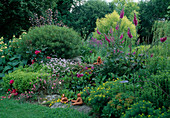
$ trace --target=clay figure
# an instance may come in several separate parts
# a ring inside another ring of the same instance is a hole
[[[61,103],[68,103],[68,101],[67,97],[65,97],[64,93],[61,98]]]
[[[82,101],[81,94],[79,92],[77,95],[77,98],[78,96],[77,100],[71,100],[72,103],[73,101],[72,105],[82,105],[83,103],[83,99]]]
[[[98,65],[103,64],[103,63],[100,56],[99,56],[96,63],[92,63],[95,65]]]

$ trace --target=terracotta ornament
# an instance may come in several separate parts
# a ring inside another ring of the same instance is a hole
[[[92,63],[95,65],[99,65],[103,64],[103,63],[100,56],[99,56],[96,63]]]
[[[77,100],[71,100],[72,103],[73,101],[72,105],[82,105],[83,103],[83,101],[81,97],[81,96],[80,92],[78,95],[77,93],[77,98],[78,96]]]
[[[68,101],[67,97],[65,97],[64,93],[61,98],[61,103],[68,103]]]

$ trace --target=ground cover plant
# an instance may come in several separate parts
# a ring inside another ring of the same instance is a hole
[[[6,109],[5,102],[9,103],[9,104],[15,100],[13,104],[20,106],[18,110],[19,112],[21,107],[25,108],[24,104],[30,106],[24,102],[38,103],[40,106],[31,106],[32,108],[39,107],[36,109],[45,109],[43,114],[39,115],[43,117],[55,117],[55,113],[61,112],[65,114],[73,111],[68,111],[64,113],[66,109],[62,110],[58,109],[41,108],[41,102],[42,100],[44,105],[52,108],[54,104],[61,102],[61,97],[47,101],[43,96],[50,95],[60,95],[65,94],[69,101],[77,98],[76,94],[80,93],[83,100],[83,104],[93,108],[88,115],[95,117],[112,117],[116,118],[133,117],[159,117],[166,118],[170,117],[170,96],[169,92],[170,78],[170,61],[168,47],[169,49],[169,36],[167,28],[163,29],[165,25],[161,26],[162,22],[156,22],[156,26],[153,26],[154,38],[150,44],[143,42],[138,38],[137,29],[139,22],[135,11],[132,22],[124,14],[124,9],[122,9],[118,15],[115,11],[111,14],[106,15],[106,17],[96,21],[96,27],[94,35],[88,37],[87,40],[81,40],[78,33],[67,27],[60,27],[52,25],[45,25],[32,28],[26,33],[22,34],[20,39],[15,37],[12,41],[12,45],[8,45],[3,42],[0,45],[2,48],[1,55],[1,59],[5,58],[6,63],[3,62],[3,67],[10,66],[12,71],[4,71],[4,68],[0,69],[4,74],[0,83],[0,102],[2,102],[4,108]],[[11,55],[9,58],[13,58],[15,54],[20,54],[21,58],[15,66],[10,65],[13,60],[8,59],[8,54],[5,50],[11,50]],[[14,54],[10,47],[11,46],[15,47]],[[65,103],[68,107],[72,103]],[[0,113],[7,116],[7,113]],[[169,25],[169,21],[164,23]],[[27,63],[22,63],[24,59]],[[29,46],[22,45],[26,43]],[[161,32],[158,36],[157,32]],[[83,118],[87,116],[79,116]],[[115,19],[111,18],[114,16]],[[106,22],[107,26],[104,25]]]

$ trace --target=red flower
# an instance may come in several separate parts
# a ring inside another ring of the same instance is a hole
[[[34,64],[35,60],[34,62],[34,58],[32,61],[32,64]]]
[[[122,9],[120,16],[121,20],[123,18],[124,14],[124,9]]]
[[[153,57],[153,53],[152,52],[151,57]]]
[[[47,59],[51,59],[51,57],[47,56]]]
[[[13,84],[14,82],[14,80],[10,80],[10,84]]]
[[[13,89],[11,93],[16,93],[16,89]]]
[[[130,31],[130,28],[128,28],[128,32],[127,33],[130,39],[131,38],[133,37]]]
[[[134,15],[134,17],[133,21],[135,25],[136,27],[138,23],[135,12]]]
[[[9,88],[8,91],[11,91]]]
[[[167,37],[162,37],[164,38],[160,38],[160,40],[161,42],[165,42],[167,39]]]
[[[36,55],[40,53],[42,51],[40,50],[41,51],[36,50],[35,53]]]
[[[97,33],[100,35],[101,34],[98,30],[98,27],[97,29]]]

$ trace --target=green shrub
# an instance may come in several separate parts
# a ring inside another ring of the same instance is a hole
[[[41,50],[46,56],[53,55],[57,55],[57,57],[66,58],[71,58],[79,55],[80,54],[79,52],[81,41],[80,35],[71,29],[64,27],[60,27],[52,25],[46,25],[48,26],[36,27],[34,28],[36,29],[31,29],[28,33],[28,34],[24,36],[22,40],[20,41],[19,46],[18,53],[22,54],[23,57],[29,59],[31,59],[32,56],[35,52],[35,50]]]
[[[17,92],[24,92],[30,90],[31,90],[33,83],[36,83],[38,77],[45,77],[49,76],[49,74],[37,72],[32,72],[26,71],[26,68],[24,72],[22,69],[18,69],[14,71],[15,72],[9,73],[7,76],[6,74],[4,78],[3,76],[3,87],[6,92],[10,87],[10,83],[9,85],[10,80],[14,80],[14,82],[13,87],[19,91]],[[31,85],[30,83],[31,81]]]
[[[99,32],[104,33],[107,35],[109,32],[111,28],[112,28],[112,29],[114,33],[117,32],[115,28],[116,28],[116,26],[119,21],[119,15],[115,10],[113,13],[109,14],[106,15],[105,18],[97,19],[96,23],[97,27],[97,28],[95,28],[95,31],[97,31],[97,29],[98,27]],[[127,34],[128,28],[129,27],[131,31],[133,37],[132,40],[132,44],[135,44],[136,38],[136,31],[134,23],[133,25],[132,22],[129,21],[125,15],[124,18],[123,18],[119,27],[119,31],[120,29],[119,33],[124,33],[124,38],[121,40],[125,39],[125,42],[127,42],[123,44],[129,44],[129,40],[130,41]],[[95,32],[93,34],[94,36],[93,37],[97,38],[99,40],[105,39],[104,36],[105,35],[98,35],[97,32]],[[114,36],[115,41],[116,40],[118,40],[118,39],[115,34]]]
[[[151,102],[147,102],[143,100],[144,101],[140,101],[137,103],[135,103],[129,108],[128,109],[125,113],[125,114],[120,117],[123,118],[133,118],[131,117],[137,118],[141,118],[139,117],[146,118],[150,117],[153,118],[159,118],[157,117],[162,118],[168,118],[170,115],[169,113],[167,113],[165,108],[163,106],[162,110],[161,108],[157,109],[153,109],[155,108],[153,107]]]

